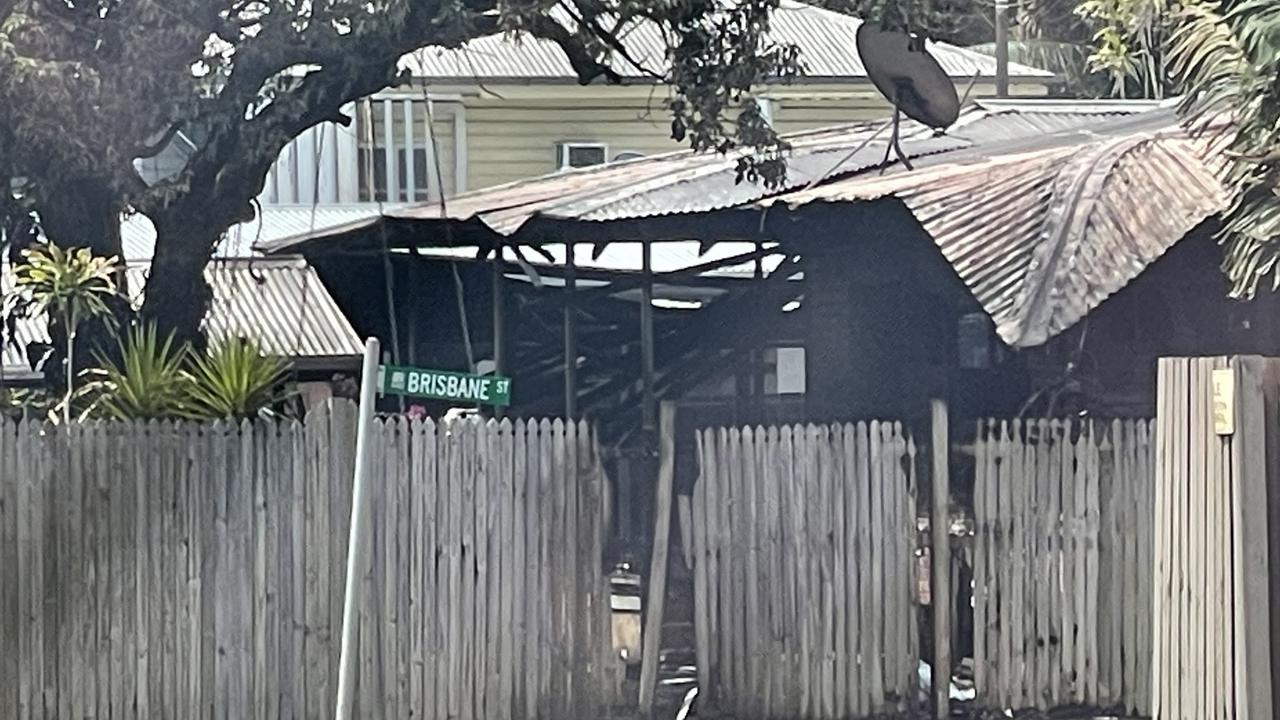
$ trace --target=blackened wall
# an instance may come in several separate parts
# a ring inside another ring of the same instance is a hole
[[[1224,252],[1215,240],[1213,225],[1206,224],[1183,239],[1122,290],[1099,306],[1085,320],[1040,348],[1023,351],[1037,386],[1047,387],[1060,380],[1069,362],[1078,366],[1075,385],[1055,414],[1073,413],[1083,410],[1098,416],[1154,416],[1157,359],[1164,356],[1200,356],[1241,354],[1280,355],[1280,299],[1265,280],[1256,298],[1248,301],[1230,299],[1230,286],[1220,268]]]
[[[853,206],[808,206],[772,223],[780,236],[802,248],[805,256],[805,303],[808,392],[806,411],[814,421],[880,417],[922,422],[932,397],[947,398],[955,420],[1026,415],[1153,416],[1159,356],[1254,354],[1280,356],[1280,295],[1265,287],[1249,302],[1229,298],[1230,287],[1220,269],[1223,254],[1210,223],[1196,229],[1116,294],[1094,309],[1087,318],[1041,347],[1014,350],[991,338],[998,350],[990,367],[978,370],[961,369],[958,354],[959,318],[981,309],[922,228],[899,202],[890,200]]]
[[[910,213],[895,200],[867,204],[806,207],[774,226],[784,241],[800,247],[805,259],[805,298],[801,311],[806,315],[807,409],[812,420],[886,418],[919,421],[926,416],[931,398],[946,398],[959,416],[1006,413],[1026,392],[1025,372],[1015,357],[999,367],[976,371],[960,370],[958,359],[958,329],[961,316],[981,308]]]

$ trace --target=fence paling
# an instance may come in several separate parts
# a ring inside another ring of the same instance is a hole
[[[1140,555],[1155,564],[1154,584],[1144,587],[1151,595],[1153,629],[1149,692],[1153,695],[1152,717],[1168,720],[1191,718],[1272,718],[1272,633],[1268,628],[1272,598],[1268,586],[1267,548],[1275,530],[1268,527],[1275,466],[1267,454],[1277,431],[1274,412],[1280,387],[1280,364],[1270,358],[1240,357],[1236,358],[1165,358],[1159,364],[1157,401],[1158,425],[1145,439],[1155,447],[1155,488],[1143,501],[1155,503],[1158,520],[1150,548],[1140,548]],[[1221,436],[1215,426],[1216,401],[1221,400],[1235,428]],[[1218,395],[1214,373],[1223,371],[1236,387],[1232,397]]]
[[[0,574],[0,717],[23,719],[42,717],[325,717],[332,709],[353,458],[354,407],[341,403],[300,423],[95,423],[61,428],[0,420]],[[612,660],[607,579],[600,566],[605,535],[605,481],[589,426],[558,423],[436,423],[396,419],[379,422],[375,450],[374,533],[361,584],[358,716],[527,718],[595,715],[615,700],[605,667]]]
[[[696,654],[708,705],[743,716],[773,718],[827,718],[865,716],[894,708],[914,692],[918,652],[914,621],[914,448],[900,425],[888,423],[704,430],[696,436],[700,475],[693,495]]]
[[[1141,628],[1151,620],[1142,574],[1151,572],[1141,550],[1152,533],[1154,513],[1149,500],[1154,480],[1149,421],[1116,421],[1108,425],[1040,420],[978,423],[975,457],[975,542],[974,596],[976,685],[981,702],[988,707],[1013,708],[1032,706],[1044,709],[1073,704],[1104,707],[1119,704],[1131,711],[1148,711],[1151,637]]]

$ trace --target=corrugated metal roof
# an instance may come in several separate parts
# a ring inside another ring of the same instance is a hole
[[[815,178],[833,178],[880,166],[886,155],[887,132],[865,145],[885,122],[864,122],[786,135],[793,148],[788,158],[788,181],[782,190],[769,190],[758,184],[736,182],[737,157],[681,150],[630,161],[555,173],[465,193],[447,200],[443,209],[439,204],[420,204],[387,209],[384,216],[397,221],[478,220],[498,234],[513,236],[534,216],[559,220],[612,221],[701,212],[736,207],[780,192],[808,186]],[[902,146],[909,157],[933,156],[933,161],[944,161],[955,152],[982,147],[986,144],[1021,140],[1039,142],[1056,133],[1087,129],[1150,110],[1154,105],[1146,103],[1087,102],[1075,104],[1050,101],[980,102],[968,107],[945,136],[910,121],[903,125]],[[311,240],[333,236],[377,224],[379,218],[375,214],[328,228],[317,220],[316,230],[257,244],[265,252],[284,251]]]
[[[213,301],[203,324],[212,341],[233,337],[247,337],[260,344],[265,352],[299,361],[349,360],[360,355],[363,349],[361,341],[313,269],[300,257],[274,257],[270,258],[220,258],[212,261],[205,273],[213,292]],[[18,321],[14,341],[3,348],[3,362],[7,373],[23,368],[29,369],[25,349],[29,342],[48,342],[46,324],[41,317]],[[126,275],[129,288],[143,288],[149,267],[149,262],[128,262]],[[131,294],[134,306],[141,306],[142,293]],[[5,283],[11,289],[11,279]]]
[[[563,220],[596,221],[627,220],[733,208],[776,192],[759,184],[737,181],[737,156],[695,156],[676,158],[667,166],[655,165],[657,172],[647,178],[629,178],[613,184],[603,184],[600,177],[589,174],[567,180],[572,190],[539,201],[477,213],[484,223],[500,234],[512,235],[534,216]],[[863,129],[854,132],[815,138],[795,144],[787,159],[787,188],[804,187],[814,180],[854,172],[880,165],[886,153],[887,133],[857,149],[857,145],[868,139],[875,130]],[[912,158],[964,148],[969,144],[961,138],[935,135],[932,131],[913,125],[904,136],[902,144],[907,155]],[[430,208],[410,209],[388,213],[388,217],[412,219],[431,216]]]
[[[402,58],[401,66],[417,77],[434,81],[484,79],[577,81],[577,75],[556,43],[521,35],[498,34],[472,40],[459,49],[425,48]],[[860,19],[791,0],[783,0],[771,16],[769,37],[774,43],[798,45],[806,75],[798,80],[865,80],[867,74],[856,49],[855,38]],[[616,53],[609,64],[622,76],[634,80],[649,80],[652,73],[664,74],[667,66],[666,51],[669,44],[658,25],[646,22],[625,29],[621,42],[638,67]],[[944,43],[933,43],[928,48],[949,76],[967,80],[977,75],[987,78],[994,77],[997,65],[993,57]],[[1009,75],[1015,80],[1046,81],[1054,76],[1049,72],[1011,62]],[[572,21],[559,7],[552,9],[558,20],[572,28]]]
[[[359,356],[363,351],[362,343],[313,268],[300,257],[274,258],[220,258],[211,262],[205,273],[214,295],[203,325],[212,341],[234,337],[247,337],[260,344],[266,353],[299,359]],[[128,274],[130,288],[143,288],[150,263],[129,263]],[[137,292],[132,299],[135,305],[141,305],[143,293]]]
[[[1121,288],[1202,221],[1226,208],[1226,194],[1217,176],[1220,160],[1206,140],[1189,137],[1172,116],[1166,116],[1163,128],[1100,136],[1088,141],[996,153],[967,162],[953,162],[887,177],[855,177],[769,200],[795,208],[813,202],[858,202],[887,197],[898,198],[909,208],[993,320],[1002,338],[1012,346],[1035,346],[1064,331]]]
[[[267,243],[321,229],[340,227],[347,223],[363,221],[379,217],[379,209],[376,203],[304,205],[262,205],[255,219],[235,225],[228,229],[215,251],[215,256],[228,258],[253,256],[256,243]],[[154,256],[155,230],[151,220],[144,215],[134,214],[125,218],[121,225],[122,244],[126,261],[149,260]]]
[[[1023,138],[1035,138],[1110,123],[1119,118],[1142,115],[1162,108],[1161,104],[1153,101],[1109,100],[1013,100],[983,99],[978,103],[987,112],[975,122],[957,131],[979,146]]]

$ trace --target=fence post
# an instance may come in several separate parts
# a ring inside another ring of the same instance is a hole
[[[675,427],[675,405],[669,401],[662,403],[660,414],[660,449],[655,510],[655,530],[649,576],[648,601],[645,611],[645,622],[642,640],[642,667],[639,694],[639,704],[642,717],[650,717],[660,657],[662,628],[665,600],[673,487]]]
[[[951,671],[951,605],[949,527],[949,447],[948,408],[945,400],[936,399],[931,402],[932,440],[932,478],[930,580],[930,599],[933,616],[934,660],[931,674],[935,718],[949,717],[949,699]]]

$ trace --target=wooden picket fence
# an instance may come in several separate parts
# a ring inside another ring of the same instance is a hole
[[[701,704],[740,718],[812,718],[863,717],[898,709],[916,696],[918,652],[916,607],[916,447],[900,424],[875,422],[840,425],[702,430],[696,438],[700,472],[693,497],[695,626]]]
[[[979,702],[988,708],[1120,707],[1143,716],[1150,711],[1152,550],[1154,483],[1154,429],[1149,420],[1104,423],[1034,420],[979,423],[975,447],[974,629],[975,683]]]
[[[356,417],[353,406],[340,404],[298,422],[88,424],[65,427],[0,421],[0,717],[328,718],[334,710]],[[356,717],[480,719],[596,717],[613,701],[607,579],[601,571],[606,483],[589,426],[559,422],[412,422],[401,418],[376,422],[371,552],[362,581]]]
[[[1276,525],[1280,480],[1280,359],[1253,357],[1161,358],[1158,371],[1157,422],[1158,451],[1155,504],[1158,521],[1154,531],[1155,591],[1151,608],[1154,624],[1153,717],[1159,720],[1259,720],[1276,717],[1274,666],[1280,650],[1276,623],[1280,530]]]

